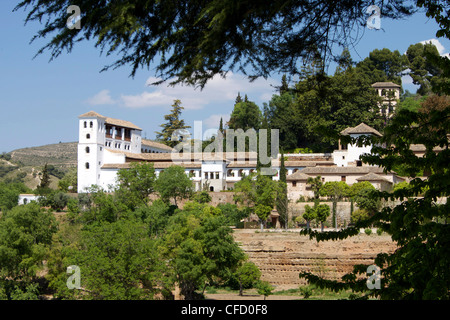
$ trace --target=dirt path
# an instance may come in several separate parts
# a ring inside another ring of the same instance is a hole
[[[239,294],[233,293],[219,293],[215,294],[205,294],[206,299],[211,300],[264,300],[264,296],[255,294],[245,294],[242,296],[237,295]],[[271,295],[267,297],[266,296],[266,300],[300,300],[301,298],[300,296],[280,295]]]

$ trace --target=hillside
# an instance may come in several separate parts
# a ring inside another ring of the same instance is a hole
[[[27,187],[34,189],[39,185],[40,179],[40,174],[45,164],[49,166],[50,182],[50,188],[56,188],[59,180],[69,168],[76,167],[77,161],[77,142],[52,144],[41,146],[18,149],[6,154],[1,155],[0,162],[0,182],[24,182]]]
[[[61,169],[65,169],[76,166],[77,162],[77,142],[70,142],[66,143],[51,144],[42,146],[25,148],[15,150],[9,153],[11,157],[11,162],[25,166],[43,166],[47,163]]]

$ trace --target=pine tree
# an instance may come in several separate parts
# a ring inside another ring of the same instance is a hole
[[[157,136],[156,137],[157,140],[171,147],[174,147],[180,142],[172,139],[172,135],[178,131],[186,130],[191,126],[186,126],[183,119],[180,119],[181,112],[185,108],[181,106],[181,101],[177,99],[178,100],[174,100],[174,104],[172,105],[172,109],[170,114],[164,116],[164,118],[167,122],[159,126],[163,128],[160,132],[156,132]]]
[[[235,104],[236,104],[243,101],[240,95],[240,92],[238,92],[238,96],[236,97]]]

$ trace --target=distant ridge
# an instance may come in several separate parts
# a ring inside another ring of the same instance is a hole
[[[61,168],[75,167],[77,164],[77,142],[62,142],[55,144],[50,144],[41,146],[24,148],[14,150],[8,153],[11,155],[11,161],[15,163],[19,163],[25,166],[42,166],[46,164]]]

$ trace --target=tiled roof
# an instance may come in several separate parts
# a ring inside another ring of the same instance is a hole
[[[143,130],[139,127],[128,121],[117,119],[107,117],[105,123],[112,125],[129,128],[142,131]]]
[[[383,173],[383,168],[375,166],[362,166],[358,167],[358,166],[353,167],[349,166],[347,167],[308,167],[301,170],[301,172],[309,175],[322,174],[353,174],[353,173],[357,174],[361,174],[373,172],[376,173]]]
[[[377,82],[373,84],[372,83],[372,87],[377,88],[388,88],[393,87],[400,88],[401,86],[392,82]]]
[[[93,111],[89,111],[89,112],[83,114],[78,117],[81,118],[90,118],[94,117],[106,119],[107,118],[99,114],[98,113]]]
[[[156,148],[169,151],[172,151],[172,148],[169,146],[165,145],[165,144],[150,140],[146,139],[142,139],[142,144],[143,146],[147,146]]]
[[[201,164],[197,163],[193,163],[187,162],[189,163],[183,162],[154,162],[156,163],[152,163],[154,168],[157,169],[164,169],[173,166],[181,166],[187,168],[201,168]],[[131,164],[129,161],[128,163],[116,164],[104,164],[101,169],[126,169],[130,168]]]
[[[94,111],[90,111],[88,112],[83,114],[78,117],[81,118],[94,118],[92,117],[105,119],[105,123],[112,125],[129,128],[137,130],[143,130],[141,128],[128,121],[117,119],[106,117],[103,116]]]
[[[375,173],[371,172],[361,177],[356,179],[356,180],[361,181],[381,181],[390,182],[390,181],[379,175]]]
[[[380,132],[379,132],[375,129],[369,126],[364,123],[362,123],[357,126],[352,128],[352,127],[347,128],[342,131],[341,132],[342,135],[355,134],[370,133],[378,136],[382,136]]]
[[[301,181],[306,180],[312,176],[310,176],[300,171],[298,171],[292,174],[287,176],[286,179],[288,181]]]

